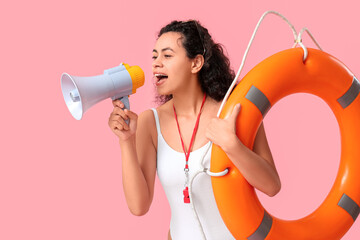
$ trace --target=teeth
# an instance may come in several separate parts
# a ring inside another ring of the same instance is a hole
[[[167,75],[159,74],[155,74],[156,77],[166,76]]]

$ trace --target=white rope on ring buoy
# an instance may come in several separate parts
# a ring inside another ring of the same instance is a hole
[[[290,22],[289,20],[279,13],[274,11],[266,11],[259,20],[257,24],[251,37],[243,57],[241,64],[237,73],[233,81],[226,94],[218,111],[217,116],[218,118],[225,104],[237,81],[244,66],[245,61],[249,50],[251,46],[259,27],[264,18],[269,14],[274,14],[280,17],[288,23],[288,24],[291,28],[293,33],[294,39],[296,41],[298,37],[296,31],[294,27]]]
[[[213,177],[218,177],[226,175],[229,171],[227,168],[223,171],[221,172],[215,173],[210,171],[210,170],[206,168],[203,170],[205,170],[207,174]]]
[[[269,14],[274,14],[282,18],[289,25],[292,30],[294,38],[294,44],[292,48],[296,47],[297,44],[301,46],[304,50],[304,54],[303,61],[305,61],[307,57],[308,53],[307,49],[302,43],[302,35],[305,30],[320,50],[323,50],[310,32],[307,28],[302,28],[298,35],[296,30],[289,20],[279,13],[275,11],[266,11],[259,20],[257,24],[251,37],[243,57],[241,64],[235,77],[227,92],[226,93],[224,98],[218,110],[217,117],[219,117],[222,110],[229,96],[236,84],[242,70],[248,53],[256,34],[261,23],[265,17]],[[207,168],[204,167],[204,159],[209,150],[212,145],[211,140],[205,152],[202,157],[201,163],[202,171],[197,172],[190,178],[189,187],[189,191],[190,203],[193,210],[194,215],[197,220],[199,228],[200,228],[203,239],[206,240],[206,237],[193,201],[192,194],[192,184],[194,180],[199,174],[204,173],[210,176],[215,177],[219,177],[223,176],[227,174],[229,170],[227,169],[221,172],[216,173],[211,171]]]
[[[295,42],[293,46],[293,49],[297,44],[297,43],[302,41],[302,35],[304,31],[306,31],[312,40],[321,51],[323,51],[323,50],[319,44],[309,30],[305,27],[300,30]]]
[[[294,42],[294,44],[292,48],[296,47],[297,43],[298,44],[302,47],[304,51],[304,55],[303,59],[304,63],[307,57],[308,53],[308,52],[307,48],[302,44],[302,35],[305,30],[316,45],[321,51],[323,51],[321,47],[311,33],[306,27],[305,27],[301,29]]]

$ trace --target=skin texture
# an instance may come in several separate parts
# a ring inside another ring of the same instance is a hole
[[[193,59],[187,58],[185,50],[182,45],[182,34],[174,32],[169,32],[160,36],[154,47],[152,68],[154,74],[159,73],[167,75],[167,79],[161,81],[161,85],[156,85],[157,80],[154,76],[154,83],[159,94],[164,95],[172,94],[174,98],[157,108],[160,121],[161,131],[168,145],[178,152],[183,152],[173,111],[174,104],[186,150],[190,141],[196,119],[199,112],[204,94],[200,87],[197,76],[204,63],[203,55],[198,55]],[[153,199],[156,168],[157,133],[155,120],[151,110],[146,110],[139,115],[128,110],[122,110],[123,103],[116,99],[113,103],[114,108],[109,119],[109,127],[118,137],[121,150],[123,185],[125,197],[130,211],[135,215],[140,216],[146,214],[150,207]],[[247,148],[237,137],[235,133],[236,128],[235,124],[236,118],[241,110],[240,104],[234,108],[232,113],[226,120],[215,117],[221,103],[207,96],[202,112],[192,151],[204,146],[209,140],[220,146],[251,185],[268,195],[273,196],[279,192],[281,185],[267,141],[263,124],[260,125],[254,144],[254,151]],[[129,126],[124,122],[130,118]],[[171,239],[169,231],[168,238]]]

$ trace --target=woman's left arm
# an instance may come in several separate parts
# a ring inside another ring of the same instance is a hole
[[[263,192],[269,196],[274,196],[280,191],[281,185],[280,179],[276,169],[266,137],[263,123],[261,123],[256,136],[254,144],[253,151],[245,146],[236,135],[236,127],[235,125],[237,117],[240,111],[240,106],[239,104],[234,107],[232,114],[228,117],[224,119],[215,118],[211,120],[206,132],[206,137],[215,144],[221,147],[230,159],[248,182],[250,184],[257,189]]]

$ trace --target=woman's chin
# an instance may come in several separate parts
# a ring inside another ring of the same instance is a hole
[[[165,91],[157,89],[157,93],[158,95],[162,95],[167,96],[165,95],[170,95],[172,94],[168,91]]]
[[[171,91],[170,91],[162,86],[160,87],[156,87],[156,92],[157,90],[158,95],[168,95],[172,94]]]

